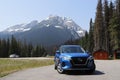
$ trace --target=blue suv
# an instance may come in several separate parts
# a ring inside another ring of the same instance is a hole
[[[84,51],[83,48],[78,45],[62,45],[59,49],[58,51],[57,49],[54,59],[55,65],[55,69],[61,74],[67,71],[72,70],[80,70],[89,71],[91,73],[95,71],[95,66],[96,68],[93,57],[89,54]]]

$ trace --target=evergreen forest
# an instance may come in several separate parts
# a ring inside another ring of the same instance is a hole
[[[79,39],[74,41],[72,40],[67,41],[65,44],[78,44],[82,46],[86,51],[88,51],[93,54],[96,51],[103,50],[109,53],[110,56],[113,56],[114,51],[118,49],[120,49],[120,0],[115,0],[115,2],[110,1],[109,3],[108,0],[98,0],[98,5],[97,3],[96,12],[95,19],[94,21],[91,17],[89,24],[90,27],[88,33],[86,30],[85,36]]]
[[[9,37],[6,41],[6,39],[0,39],[0,57],[5,58],[6,58],[13,54],[19,55],[19,57],[43,57],[47,55],[46,51],[43,46],[39,45],[35,45],[37,46],[31,44],[30,42],[29,44],[24,41],[24,43],[19,40],[15,40],[17,39],[13,36],[9,39]]]

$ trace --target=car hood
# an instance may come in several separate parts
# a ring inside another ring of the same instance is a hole
[[[90,55],[86,53],[62,53],[61,57],[62,56],[66,56],[71,57],[89,57]]]

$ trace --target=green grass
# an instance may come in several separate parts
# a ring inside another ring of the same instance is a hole
[[[44,60],[38,60],[32,59],[34,60],[24,59],[0,59],[0,77],[2,77],[14,72],[25,69],[39,67],[51,65],[53,64],[53,60],[52,59]]]

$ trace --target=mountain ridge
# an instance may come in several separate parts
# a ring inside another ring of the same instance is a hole
[[[0,32],[1,35],[5,34],[8,35],[13,35],[17,38],[21,40],[25,40],[29,42],[31,42],[35,44],[50,45],[54,45],[63,43],[68,40],[72,38],[73,39],[77,39],[85,35],[85,30],[84,30],[71,19],[69,18],[57,16],[49,16],[49,17],[39,22],[36,20],[33,21],[27,24],[21,24],[13,26],[8,28],[3,31]]]

